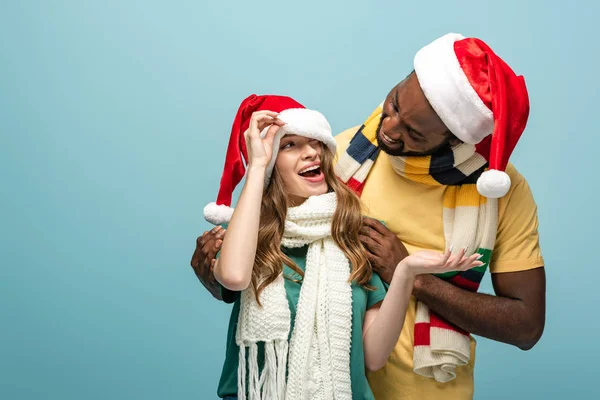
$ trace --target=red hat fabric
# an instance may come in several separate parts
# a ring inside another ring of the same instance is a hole
[[[451,132],[465,143],[476,145],[476,150],[489,162],[489,170],[483,173],[477,183],[478,192],[485,197],[496,198],[504,196],[510,188],[510,178],[505,172],[510,156],[526,126],[529,113],[529,100],[524,78],[516,75],[510,67],[484,42],[475,38],[467,38],[458,34],[450,33],[438,39],[420,50],[416,55],[414,61],[415,71],[422,89],[430,104]]]

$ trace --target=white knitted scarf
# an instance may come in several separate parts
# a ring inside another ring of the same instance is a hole
[[[331,237],[331,225],[337,203],[335,192],[323,195],[310,197],[302,205],[288,209],[281,246],[289,248],[296,248],[309,245],[293,331],[289,344],[289,361],[288,356],[288,340],[291,317],[282,274],[260,294],[261,308],[256,302],[253,290],[249,288],[242,292],[239,318],[236,335],[236,343],[240,347],[238,374],[238,399],[243,400],[310,400],[351,399],[350,360],[352,306],[352,292],[349,280],[350,268],[348,260]],[[259,372],[257,343],[264,342],[265,352],[263,370]]]

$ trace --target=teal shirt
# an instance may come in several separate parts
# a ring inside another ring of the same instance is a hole
[[[362,329],[366,310],[383,300],[386,293],[383,282],[378,275],[374,273],[369,283],[375,290],[371,291],[365,289],[361,286],[352,283],[352,317],[350,367],[351,381],[353,400],[375,400],[366,377],[362,336]],[[239,355],[239,348],[235,342],[235,337],[239,313],[240,302],[239,293],[234,293],[223,289],[224,299],[234,303],[228,329],[226,348],[226,356],[218,388],[218,396],[221,397],[237,395],[237,374]],[[292,333],[301,286],[301,284],[285,278],[285,287],[291,314],[291,324],[290,337]],[[308,246],[295,249],[283,249],[290,258],[304,271]],[[299,276],[286,266],[284,266],[284,275],[298,281]],[[259,360],[262,359],[262,347],[259,347]]]

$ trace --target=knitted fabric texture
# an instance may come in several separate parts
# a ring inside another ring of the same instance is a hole
[[[349,280],[350,268],[348,260],[331,237],[331,225],[337,202],[335,192],[323,195],[310,197],[302,205],[288,209],[281,246],[289,248],[308,246],[306,266],[299,297],[293,331],[290,339],[288,356],[288,338],[291,318],[282,275],[264,289],[260,296],[262,307],[257,304],[251,288],[247,289],[242,293],[239,321],[236,334],[236,342],[240,348],[240,358],[238,372],[238,398],[245,400],[247,392],[249,400],[351,399],[350,358],[352,308],[352,293]],[[263,370],[259,373],[257,346],[259,342],[265,343],[265,359]]]
[[[484,256],[480,259],[485,265],[467,271],[442,274],[437,276],[459,287],[471,291],[477,291],[491,259],[498,223],[498,210],[497,199],[482,197],[476,189],[477,178],[486,170],[487,161],[475,151],[475,146],[463,143],[430,156],[416,157],[389,156],[393,169],[403,177],[427,185],[446,186],[443,199],[443,222],[446,245],[455,253],[467,247],[467,255],[478,253]],[[414,330],[414,346],[413,365],[415,373],[442,382],[448,382],[456,377],[455,367],[468,364],[470,358],[470,334],[451,324],[433,312],[424,303],[418,302]],[[358,194],[362,193],[368,175],[380,152],[377,142],[377,129],[382,113],[382,104],[373,112],[353,137],[345,153],[341,156],[336,168],[337,176]]]

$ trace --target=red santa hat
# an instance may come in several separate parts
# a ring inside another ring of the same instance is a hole
[[[415,56],[414,67],[422,89],[426,97],[435,111],[451,132],[463,142],[476,145],[476,151],[489,161],[489,169],[481,175],[477,182],[477,187],[480,194],[490,198],[499,198],[505,195],[510,188],[511,182],[505,171],[509,158],[519,139],[526,125],[529,113],[529,100],[524,78],[515,74],[512,69],[481,40],[474,38],[465,38],[461,35],[450,33],[438,39],[420,50]]]
[[[265,110],[279,113],[278,118],[286,124],[279,129],[274,139],[272,156],[265,175],[265,189],[268,184],[273,170],[279,148],[280,138],[287,134],[293,134],[319,140],[335,153],[336,143],[333,137],[331,128],[325,117],[317,111],[308,109],[293,99],[287,96],[267,95],[258,96],[253,93],[241,103],[233,123],[218,194],[216,201],[209,204],[204,208],[204,215],[206,220],[216,225],[228,222],[234,212],[231,206],[233,191],[245,175],[248,156],[244,134],[248,128],[252,114],[256,111]],[[263,138],[268,128],[265,128],[261,134]]]

